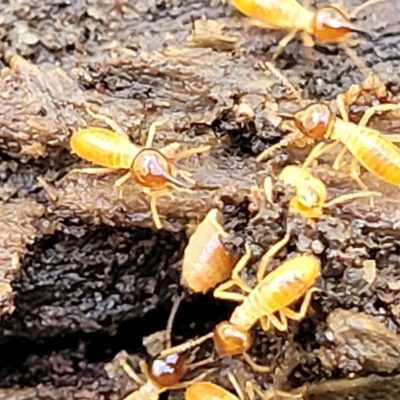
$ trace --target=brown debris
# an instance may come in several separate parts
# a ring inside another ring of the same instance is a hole
[[[274,178],[286,164],[301,163],[310,147],[283,149],[265,163],[255,164],[255,156],[284,136],[276,111],[292,112],[300,106],[289,99],[287,89],[259,66],[268,61],[282,33],[244,26],[233,17],[237,14],[231,5],[216,1],[30,0],[2,2],[0,6],[1,72],[0,81],[0,179],[3,184],[2,254],[5,303],[0,313],[6,313],[0,325],[0,399],[77,399],[120,400],[133,384],[123,375],[107,376],[104,366],[122,350],[144,359],[141,338],[162,328],[173,295],[182,291],[180,269],[188,234],[213,206],[224,211],[227,231],[231,234],[226,249],[240,250],[246,240],[251,246],[255,261],[288,230],[293,234],[290,243],[269,266],[270,270],[297,253],[314,253],[323,259],[323,275],[318,283],[322,292],[314,298],[307,318],[284,333],[254,331],[254,345],[250,352],[259,363],[271,367],[271,374],[255,374],[246,368],[246,379],[254,378],[266,389],[273,385],[286,390],[328,378],[390,369],[396,365],[393,360],[383,368],[370,353],[368,363],[354,356],[346,338],[361,337],[368,343],[377,338],[348,325],[339,344],[327,342],[326,317],[340,307],[372,316],[397,333],[400,325],[398,275],[399,222],[398,188],[390,188],[363,173],[367,184],[384,193],[373,208],[363,199],[327,211],[311,230],[300,217],[287,213],[289,191],[274,184],[274,205],[264,204],[257,216],[257,202],[249,205],[246,197],[252,193],[259,199],[258,188],[268,174]],[[114,118],[137,144],[142,143],[151,122],[167,116],[170,124],[157,132],[155,147],[181,141],[183,147],[212,144],[211,154],[182,162],[182,167],[191,171],[198,184],[192,193],[174,193],[159,199],[158,205],[165,231],[155,232],[145,196],[134,182],[128,182],[123,200],[119,200],[112,184],[118,173],[101,176],[70,175],[59,181],[69,169],[88,164],[70,154],[69,137],[78,128],[103,125],[89,117],[85,106]],[[347,56],[333,46],[317,46],[310,59],[305,57],[299,40],[292,41],[276,65],[307,100],[332,99],[363,78]],[[386,87],[372,80],[362,85],[362,99],[352,108],[351,119],[372,102],[396,100],[400,78],[397,60],[400,56],[398,18],[392,2],[382,2],[372,19],[368,12],[358,22],[376,36],[374,41],[363,41],[354,49],[366,64],[371,65]],[[207,332],[230,315],[233,305],[215,301],[211,296],[187,295],[172,333],[176,343]],[[338,173],[322,163],[315,170],[334,196],[355,188],[346,169]],[[318,358],[320,349],[332,351],[341,348],[340,363],[322,364]],[[384,125],[378,117],[373,122],[377,128],[398,134],[399,122],[392,114]],[[379,327],[379,339],[394,355],[397,348],[393,337]],[[230,368],[242,369],[240,357],[221,362],[221,378]],[[255,284],[253,263],[242,272],[249,284]],[[356,317],[362,327],[376,326],[366,317]],[[75,337],[87,344],[78,350],[72,343]],[[395,385],[387,381],[381,384],[395,392]],[[352,10],[355,0],[345,0],[345,5]],[[9,275],[14,263],[18,273]]]
[[[41,205],[30,199],[22,199],[8,203],[0,205],[0,316],[14,311],[14,295],[11,283],[14,277],[18,272],[20,268],[20,259],[24,254],[26,250],[26,246],[33,243],[37,234],[37,230],[35,225],[40,217],[44,214],[45,208]]]
[[[362,313],[353,312],[342,309],[334,309],[327,318],[328,330],[325,334],[329,341],[333,342],[334,347],[330,349],[321,349],[319,353],[319,357],[324,366],[329,369],[340,368],[345,374],[365,372],[381,372],[391,373],[400,368],[400,336],[396,334],[372,317]]]

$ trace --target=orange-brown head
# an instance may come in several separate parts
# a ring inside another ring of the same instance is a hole
[[[252,338],[250,332],[247,330],[245,330],[240,327],[226,321],[217,325],[214,330],[214,345],[215,349],[219,356],[241,354],[247,351],[251,347],[252,343]]]
[[[318,139],[329,135],[334,124],[335,118],[329,106],[325,104],[319,103],[315,103],[309,105],[302,110],[296,113],[293,117],[294,122],[297,128],[304,135],[312,139]]]
[[[131,169],[131,175],[133,180],[142,186],[150,188],[157,188],[155,189],[163,188],[170,185],[181,187],[187,187],[186,183],[181,181],[174,176],[174,167],[159,150],[145,148],[137,154],[133,161]]]
[[[174,385],[178,383],[181,379],[185,371],[185,367],[186,359],[184,356],[177,354],[171,354],[163,359],[159,358],[154,360],[151,364],[151,366],[148,372],[150,379],[161,387],[169,387]]]
[[[350,33],[359,33],[370,36],[368,33],[355,26],[344,14],[334,7],[328,6],[316,11],[313,23],[313,33],[319,40],[327,42],[339,42],[345,40]]]

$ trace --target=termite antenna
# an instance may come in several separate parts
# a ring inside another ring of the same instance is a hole
[[[163,358],[168,356],[172,354],[182,353],[191,349],[203,343],[207,340],[213,338],[213,332],[211,332],[199,338],[189,340],[186,342],[171,348],[164,350],[159,354],[159,358]]]
[[[298,90],[297,91],[294,87],[284,75],[270,62],[265,62],[265,66],[288,90],[288,91],[294,95],[299,102],[301,102],[302,98]]]

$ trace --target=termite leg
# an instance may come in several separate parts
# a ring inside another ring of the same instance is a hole
[[[340,169],[342,165],[342,162],[343,158],[347,151],[347,148],[344,146],[340,151],[334,161],[333,165],[333,169],[337,170],[341,170]]]
[[[167,122],[168,120],[166,117],[165,119],[158,121],[153,122],[150,126],[149,129],[147,139],[145,145],[146,148],[150,148],[152,145],[155,135],[157,128],[161,126]]]
[[[210,218],[210,221],[212,224],[217,230],[219,234],[223,237],[227,237],[229,236],[227,232],[226,232],[222,226],[217,220],[215,215],[213,214],[212,213],[212,218]]]
[[[358,184],[363,191],[368,191],[368,188],[366,184],[361,180],[359,170],[359,164],[356,158],[353,158],[351,162],[351,171],[350,169],[351,176]]]
[[[183,299],[184,295],[185,294],[181,294],[180,296],[175,298],[168,318],[166,329],[166,334],[167,338],[166,342],[167,348],[171,348],[171,335],[173,323],[177,313],[180,304]]]
[[[131,379],[135,382],[140,386],[143,386],[145,383],[145,381],[141,378],[139,376],[132,368],[128,363],[126,360],[121,360],[120,363],[120,365],[124,371],[129,377]]]
[[[157,198],[162,196],[166,194],[168,194],[168,190],[163,190],[153,191],[147,187],[143,188],[143,192],[150,197],[150,208],[153,218],[154,223],[157,229],[161,229],[162,227],[161,221],[159,215],[157,208]]]
[[[274,60],[278,58],[284,49],[289,43],[289,42],[293,40],[296,35],[298,31],[297,29],[293,29],[279,41],[277,48],[274,52],[272,59]]]
[[[273,189],[272,178],[268,176],[264,179],[263,187],[264,189],[264,193],[265,197],[270,204],[273,204]]]
[[[164,148],[162,148],[158,150],[168,158],[173,158],[173,155],[177,153],[176,152],[180,146],[181,144],[177,142],[173,142],[163,147]]]
[[[269,320],[266,316],[261,316],[259,320],[260,320],[260,324],[262,329],[266,332],[268,332],[270,330],[271,326],[271,324]]]
[[[340,114],[343,121],[345,122],[349,122],[348,113],[346,109],[346,105],[345,96],[344,94],[339,94],[337,97],[336,102],[337,108]],[[333,165],[333,169],[338,170],[340,169],[342,162],[342,160],[344,156],[348,149],[344,146],[340,151],[334,161]]]
[[[302,320],[306,315],[311,301],[312,295],[314,292],[318,292],[322,290],[319,289],[314,287],[307,291],[302,303],[299,311],[298,312],[294,311],[289,308],[286,307],[279,311],[281,317],[285,317],[293,320],[298,321]]]
[[[245,395],[236,378],[232,373],[229,373],[228,375],[228,379],[238,395],[238,396],[240,400],[244,400],[246,399]]]
[[[258,267],[257,276],[257,281],[260,282],[264,277],[265,272],[266,268],[269,263],[275,256],[289,241],[290,237],[290,233],[286,233],[284,237],[279,241],[272,246],[262,257]]]
[[[278,311],[279,317],[280,315],[281,320],[279,320],[276,316],[271,313],[266,313],[266,317],[268,318],[270,322],[274,327],[280,331],[286,331],[288,327],[288,322],[286,316],[282,313]]]
[[[129,137],[125,131],[113,120],[109,117],[104,115],[95,113],[87,107],[86,110],[87,112],[92,118],[101,120],[107,124],[113,131],[119,135],[124,136],[129,138]]]
[[[193,385],[194,383],[203,381],[210,373],[215,371],[215,369],[212,369],[214,370],[204,372],[192,379],[192,380],[179,383],[174,385],[167,388],[165,389],[169,391],[172,390],[177,390],[184,389],[188,387]]]
[[[231,288],[235,285],[241,288],[245,292],[250,293],[252,290],[248,284],[240,277],[240,273],[247,264],[251,257],[251,252],[250,247],[246,242],[245,247],[245,253],[239,260],[236,264],[233,270],[231,275],[231,279],[223,283],[217,287],[214,291],[214,297],[222,299],[236,301],[240,302],[243,301],[244,297],[242,294],[231,292],[226,291]]]
[[[380,105],[373,106],[368,109],[364,114],[359,123],[360,126],[366,126],[373,115],[378,112],[383,111],[392,111],[398,109],[400,109],[400,104],[378,104]]]
[[[336,99],[336,106],[339,112],[341,117],[344,122],[349,122],[348,111],[347,113],[345,95],[343,94],[339,94]]]
[[[262,152],[256,157],[256,161],[259,162],[263,161],[265,159],[275,153],[275,151],[281,148],[289,145],[297,139],[301,137],[302,135],[297,131],[293,131],[295,132],[292,132],[287,135],[277,143],[269,147]]]
[[[213,294],[215,298],[232,301],[239,302],[243,302],[243,300],[247,297],[242,294],[233,292],[229,292],[228,289],[229,289],[236,285],[236,283],[231,280],[228,281],[224,283],[223,283],[214,290]]]
[[[118,189],[119,193],[119,199],[122,199],[123,195],[123,186],[129,179],[131,175],[131,173],[129,172],[125,174],[117,180],[115,181],[114,186]]]
[[[314,147],[303,164],[302,167],[304,169],[308,167],[313,161],[317,159],[322,155],[330,150],[339,144],[338,142],[335,142],[327,144],[320,142]]]
[[[210,145],[207,145],[199,147],[190,149],[188,149],[184,150],[173,157],[173,161],[176,162],[184,158],[187,158],[191,156],[191,155],[203,153],[208,151],[213,147]]]
[[[339,46],[343,49],[347,56],[351,59],[355,66],[361,70],[365,77],[366,78],[368,78],[371,74],[372,73],[371,69],[367,67],[365,63],[358,57],[355,51],[350,48],[351,45],[353,47],[357,45],[362,41],[360,40],[356,40],[350,41],[350,39],[347,39],[345,43],[340,43]]]
[[[264,365],[260,365],[253,361],[250,355],[245,352],[245,353],[241,354],[244,359],[255,372],[262,373],[269,373],[271,369],[270,368],[270,367]]]
[[[300,94],[289,81],[273,64],[269,62],[265,62],[265,67],[267,67],[270,72],[275,76],[277,80],[281,82],[288,90],[290,92],[295,96],[298,101],[302,101],[302,98]]]
[[[368,0],[357,7],[352,11],[349,13],[348,14],[348,18],[350,19],[354,19],[360,11],[361,11],[367,7],[368,7],[376,3],[378,3],[386,0]]]
[[[362,192],[350,194],[341,195],[334,199],[329,202],[325,203],[324,208],[329,208],[335,205],[349,201],[354,199],[367,197],[376,196],[382,196],[382,194],[378,192],[373,192],[365,191],[367,192]]]
[[[240,274],[243,269],[248,263],[251,257],[251,251],[250,247],[246,242],[245,247],[245,253],[239,260],[236,264],[232,271],[231,277],[231,281],[239,287],[244,291],[248,293],[250,293],[252,290],[248,284],[240,277]]]

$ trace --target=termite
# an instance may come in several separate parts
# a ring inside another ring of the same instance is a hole
[[[249,261],[251,256],[250,248],[246,245],[246,253],[235,268],[235,276],[229,281],[222,284],[213,291],[216,298],[241,302],[236,308],[228,321],[219,325],[225,329],[218,331],[218,325],[214,332],[214,342],[220,349],[219,354],[223,353],[225,348],[229,352],[231,345],[229,339],[235,340],[238,332],[248,332],[259,320],[264,331],[268,331],[271,325],[280,331],[286,331],[288,327],[288,318],[300,322],[306,315],[313,293],[320,290],[312,286],[321,272],[320,261],[312,255],[299,255],[285,262],[272,272],[265,276],[265,269],[275,255],[289,242],[290,234],[288,233],[263,255],[258,266],[257,277],[258,284],[252,289],[239,275],[241,271]],[[294,311],[288,307],[304,296],[299,312]],[[235,285],[241,288],[245,294],[230,291]],[[229,327],[233,333],[229,332]]]
[[[257,276],[258,283],[253,290],[240,276],[240,272],[248,263],[251,257],[251,251],[249,245],[245,246],[246,251],[234,268],[231,279],[217,287],[214,291],[214,296],[220,299],[241,302],[234,310],[229,320],[219,323],[213,331],[204,336],[187,342],[161,353],[166,356],[172,350],[184,351],[202,343],[206,340],[213,339],[215,349],[219,356],[242,354],[254,370],[261,372],[269,371],[269,368],[255,364],[245,352],[251,347],[252,341],[250,330],[259,320],[264,331],[268,331],[273,326],[280,331],[286,331],[288,327],[288,318],[300,322],[306,315],[313,293],[320,290],[312,286],[321,272],[320,261],[312,255],[302,255],[292,258],[264,277],[266,268],[275,255],[289,242],[290,234],[288,233],[262,256],[258,267]],[[299,312],[294,311],[288,307],[304,296]],[[242,289],[246,294],[229,291],[235,285]]]
[[[281,29],[290,31],[287,35],[281,39],[273,56],[273,60],[277,58],[292,39],[296,36],[297,32],[302,32],[302,39],[305,46],[310,47],[314,46],[312,35],[324,42],[339,43],[343,43],[347,40],[350,33],[359,33],[370,37],[369,33],[354,25],[351,21],[363,9],[370,5],[383,0],[370,0],[364,3],[349,13],[339,6],[326,6],[313,12],[309,8],[309,0],[305,0],[301,6],[296,0],[232,0],[233,6],[246,16],[258,21],[261,26],[271,29]]]
[[[251,381],[246,381],[245,388],[244,390],[241,388],[235,376],[231,373],[228,373],[228,378],[238,395],[235,395],[227,390],[213,383],[204,381],[195,383],[186,390],[185,395],[185,400],[245,400],[249,399],[254,400],[257,393],[262,400],[267,400],[276,399],[278,397],[282,399],[299,399],[303,398],[302,394],[293,394],[277,390],[270,388],[267,392],[263,392],[257,384]]]
[[[190,237],[188,244],[185,249],[182,268],[182,280],[184,284],[196,293],[205,293],[230,277],[233,268],[237,259],[225,250],[221,242],[221,238],[226,238],[228,234],[221,225],[222,214],[216,209],[211,209],[203,220],[197,227],[195,231]]]
[[[324,138],[334,140],[328,144],[321,142],[314,147],[303,164],[303,168],[307,168],[312,162],[335,147],[339,142],[345,147],[340,151],[333,164],[333,169],[339,169],[344,155],[347,150],[354,156],[351,165],[351,176],[358,183],[362,190],[367,191],[368,189],[359,176],[359,163],[376,177],[389,184],[400,185],[400,150],[392,143],[400,141],[399,135],[382,135],[379,131],[366,126],[370,119],[375,113],[392,111],[400,109],[400,104],[387,103],[373,106],[366,110],[359,123],[355,124],[349,121],[346,105],[353,102],[356,98],[347,98],[345,94],[339,94],[336,99],[337,108],[340,114],[341,118],[335,115],[328,104],[320,103],[311,103],[293,115],[289,114],[279,113],[280,117],[293,121],[296,129],[294,136],[283,139],[281,144],[274,145],[274,149],[280,147],[289,145],[299,133],[313,140]],[[257,157],[257,161],[261,161],[271,153],[271,147],[263,152]],[[353,95],[358,97],[358,92]]]
[[[90,109],[86,111],[94,118],[104,122],[113,130],[97,127],[91,127],[80,129],[72,135],[70,140],[71,152],[88,161],[103,167],[99,168],[89,168],[73,169],[70,173],[102,174],[116,171],[122,169],[129,171],[114,182],[114,186],[119,189],[119,197],[122,198],[122,186],[131,178],[142,187],[143,192],[150,197],[150,207],[155,225],[159,230],[162,226],[156,204],[156,198],[168,194],[168,188],[184,191],[189,191],[188,183],[178,179],[178,174],[184,176],[186,181],[194,183],[186,171],[178,170],[175,166],[178,161],[184,158],[210,150],[211,146],[204,146],[185,150],[176,154],[180,143],[172,143],[162,149],[156,149],[152,146],[157,127],[164,124],[166,120],[153,122],[150,126],[147,139],[144,147],[133,144],[128,136],[116,122],[104,115],[93,113]]]
[[[290,209],[300,214],[305,218],[310,220],[320,218],[323,214],[323,210],[344,202],[350,201],[356,198],[370,197],[374,195],[380,196],[382,193],[370,192],[361,192],[341,195],[328,202],[328,194],[326,186],[322,181],[300,166],[290,165],[283,169],[278,178],[286,185],[293,186],[296,190],[295,196],[290,200]],[[264,189],[270,188],[270,183],[266,183],[269,177],[264,180]],[[269,193],[265,195],[269,198]]]
[[[157,357],[151,362],[150,367],[142,360],[139,361],[139,366],[142,373],[146,378],[144,381],[125,360],[121,360],[120,365],[128,376],[139,385],[138,389],[122,399],[125,400],[158,400],[160,395],[166,391],[183,389],[188,387],[196,382],[201,381],[211,372],[207,371],[197,376],[190,381],[180,382],[187,370],[195,368],[209,363],[209,360],[204,360],[194,364],[190,364],[191,356],[189,358],[178,352],[173,352],[164,357]],[[179,304],[182,299],[182,296],[175,301],[168,320],[166,333],[167,333],[167,344],[170,348],[170,336],[173,320],[176,314]]]

